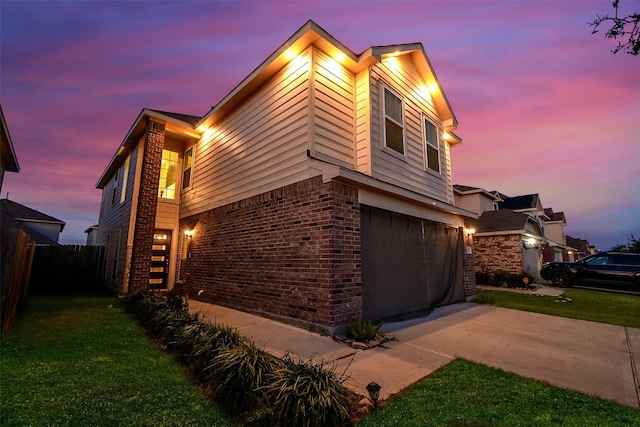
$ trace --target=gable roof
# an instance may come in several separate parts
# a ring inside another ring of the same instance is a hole
[[[7,124],[0,103],[0,160],[2,163],[2,168],[7,171],[16,172],[20,170],[17,158]]]
[[[552,208],[545,208],[544,210],[545,214],[548,218],[547,222],[561,222],[565,225],[567,224],[564,212],[554,212]]]
[[[58,219],[5,198],[0,200],[0,207],[2,226],[11,228],[14,227],[23,230],[38,245],[42,244],[47,245],[57,245],[58,242],[43,235],[37,231],[32,229],[28,224],[39,223],[44,223],[58,225],[60,228],[60,232],[62,232],[66,223]]]
[[[476,235],[489,234],[521,234],[532,230],[542,237],[542,231],[538,222],[528,215],[508,209],[503,209],[494,211],[486,211],[476,220],[472,222],[476,231]]]
[[[383,46],[373,46],[358,55],[354,53],[310,19],[295,33],[263,62],[205,115],[196,127],[203,130],[211,126],[219,118],[231,111],[293,58],[313,44],[317,46],[335,59],[352,72],[356,74],[373,64],[389,57],[404,55],[411,55],[427,86],[436,88],[431,93],[437,109],[447,132],[457,128],[458,122],[443,91],[440,83],[421,43],[404,44]],[[462,142],[456,135],[452,134],[452,143]]]

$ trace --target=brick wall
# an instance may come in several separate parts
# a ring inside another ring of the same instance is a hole
[[[513,235],[487,236],[474,236],[475,268],[476,272],[496,272],[501,271],[514,274],[520,274],[523,269],[523,250],[521,237],[518,233]]]
[[[131,260],[131,267],[129,279],[129,292],[141,291],[148,288],[152,246],[158,196],[158,189],[162,156],[162,149],[164,145],[165,129],[166,124],[150,119],[147,126],[144,149],[138,205],[135,220],[135,228]]]
[[[191,256],[186,261],[183,290],[193,298],[202,291],[198,299],[257,313],[329,333],[360,315],[362,308],[362,296],[360,230],[360,209],[357,200],[357,189],[336,182],[323,183],[321,177],[316,177],[180,220],[181,233],[184,229],[195,229],[195,234],[190,243]]]
[[[464,281],[465,297],[467,301],[473,301],[476,297],[477,294],[476,289],[475,264],[475,251],[473,237],[467,235],[466,230],[470,227],[466,226],[463,228],[464,236],[463,262],[464,274]]]

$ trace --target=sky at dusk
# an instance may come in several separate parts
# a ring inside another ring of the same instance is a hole
[[[588,240],[602,250],[626,241],[630,233],[640,238],[640,58],[623,53],[611,54],[616,42],[605,40],[602,34],[592,35],[588,22],[613,10],[610,1],[502,1],[324,2],[105,1],[0,1],[0,100],[19,162],[20,173],[6,173],[1,195],[67,222],[59,242],[66,244],[84,244],[86,228],[98,222],[101,194],[94,186],[141,110],[147,108],[203,116],[310,18],[358,55],[370,46],[422,42],[460,124],[457,133],[464,143],[452,149],[453,183],[497,190],[509,196],[538,193],[544,207],[564,212],[567,220],[566,234]],[[640,1],[620,0],[622,13],[640,12]]]

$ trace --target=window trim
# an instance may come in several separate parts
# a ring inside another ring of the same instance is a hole
[[[193,185],[194,172],[195,158],[195,149],[196,145],[194,144],[189,147],[183,152],[182,166],[181,187],[181,191],[189,190]],[[191,163],[189,167],[185,169],[185,161],[187,157],[186,155],[189,150],[191,150]],[[185,186],[185,173],[190,169],[189,180],[189,184]]]
[[[406,159],[406,154],[407,150],[406,143],[406,123],[405,100],[397,92],[393,90],[387,85],[383,83],[382,88],[381,111],[382,109],[382,135],[383,147],[385,151],[396,156],[400,156],[402,159]],[[393,148],[387,145],[387,119],[401,128],[402,136],[402,153]],[[387,91],[401,102],[402,110],[401,109],[402,117],[402,123],[397,122],[394,118],[387,116],[385,96],[385,91]]]
[[[123,168],[123,173],[122,186],[121,191],[120,204],[122,204],[126,201],[126,197],[128,181],[129,168],[130,168],[131,153],[129,153],[129,154],[125,160],[125,162]]]
[[[425,171],[438,175],[442,175],[441,153],[440,134],[440,129],[426,114],[422,114],[423,147],[424,153],[424,165]],[[438,170],[433,169],[429,165],[429,147],[436,150],[438,165]],[[437,140],[434,146],[433,142],[427,139],[428,133],[428,129],[427,123],[433,126]]]

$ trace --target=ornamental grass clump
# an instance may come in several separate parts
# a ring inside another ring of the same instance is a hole
[[[316,426],[340,426],[349,425],[349,406],[348,393],[343,384],[347,378],[335,372],[335,366],[329,366],[324,363],[300,360],[294,361],[288,356],[284,357],[284,366],[275,373],[275,379],[267,386],[267,392],[270,398],[271,425],[279,425],[311,427]]]
[[[355,321],[347,325],[346,330],[347,338],[352,339],[359,342],[366,342],[374,339],[379,330],[382,326],[382,323],[375,325],[370,321],[357,318]]]
[[[235,408],[248,407],[256,407],[259,403],[264,401],[266,388],[273,379],[275,372],[284,367],[284,362],[259,348],[252,342],[244,342],[237,346],[221,350],[214,358],[211,373],[218,385],[217,389]]]

